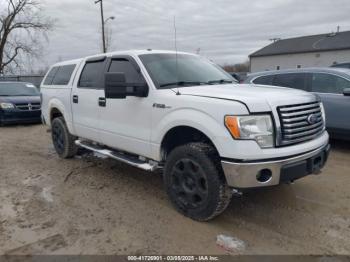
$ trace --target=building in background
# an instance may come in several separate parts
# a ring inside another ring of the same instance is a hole
[[[270,70],[290,69],[294,68],[315,67],[327,67],[339,63],[350,62],[350,31],[343,31],[345,32],[340,32],[316,35],[285,39],[281,40],[277,39],[269,45],[255,52],[250,55],[250,72],[256,72]]]

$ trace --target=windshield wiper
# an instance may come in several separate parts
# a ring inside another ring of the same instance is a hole
[[[218,80],[213,80],[206,82],[209,84],[214,84],[218,83],[219,84],[231,83],[235,82],[233,80],[225,79],[220,79]]]
[[[176,82],[161,84],[160,87],[173,86],[179,86],[194,85],[198,85],[207,84],[206,82],[194,81],[179,81],[177,82]]]

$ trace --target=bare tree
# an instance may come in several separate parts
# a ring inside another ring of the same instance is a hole
[[[244,61],[246,62],[235,64],[225,64],[222,68],[228,72],[248,72],[249,70],[249,61]]]
[[[43,34],[46,37],[45,33],[53,27],[53,20],[50,19],[43,16],[40,2],[36,0],[2,0],[0,7],[0,74],[7,72],[13,73],[17,69],[21,69],[21,60],[30,57],[37,56],[41,49],[40,43],[40,39]]]

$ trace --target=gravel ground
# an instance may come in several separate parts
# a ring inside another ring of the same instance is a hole
[[[350,143],[338,141],[332,142],[332,150],[328,164],[321,175],[307,177],[292,184],[261,190],[256,190],[235,197],[225,213],[216,219],[206,223],[195,222],[177,213],[168,200],[162,186],[161,175],[144,172],[112,160],[94,157],[90,155],[67,160],[59,159],[55,153],[50,139],[50,135],[42,125],[6,127],[0,128],[0,254],[197,254],[223,254],[227,252],[216,245],[216,236],[222,234],[233,237],[245,242],[245,249],[232,252],[246,254],[350,254]]]

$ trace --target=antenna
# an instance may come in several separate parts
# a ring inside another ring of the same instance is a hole
[[[175,50],[176,66],[176,76],[177,82],[179,81],[178,74],[178,58],[177,41],[177,36],[176,21],[176,17],[174,14],[173,26],[174,24],[174,44]],[[176,95],[180,95],[180,93],[178,88],[177,86],[177,90]]]

